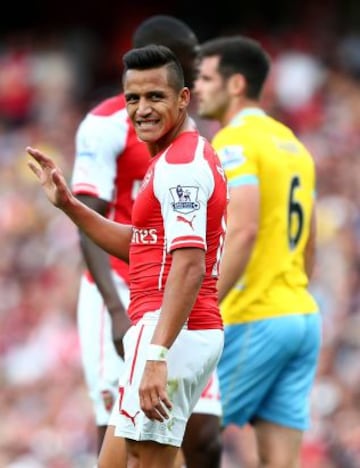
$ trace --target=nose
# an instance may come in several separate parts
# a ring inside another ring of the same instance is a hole
[[[152,111],[150,103],[147,99],[141,97],[138,103],[137,113],[142,116],[147,115]]]

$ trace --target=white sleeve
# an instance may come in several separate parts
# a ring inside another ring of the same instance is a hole
[[[126,111],[120,111],[110,116],[101,116],[88,114],[81,123],[77,131],[75,143],[76,147],[76,152],[71,184],[74,193],[90,193],[106,201],[111,201],[114,193],[114,186],[117,170],[117,160],[119,156],[123,151],[127,140],[128,126],[126,116]]]
[[[160,204],[163,218],[164,229],[168,253],[177,248],[188,247],[197,247],[206,250],[207,207],[208,201],[214,191],[214,177],[207,163],[202,159],[186,164],[169,164],[162,158],[155,167],[154,182],[154,193]]]

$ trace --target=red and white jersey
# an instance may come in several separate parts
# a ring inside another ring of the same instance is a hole
[[[124,95],[120,95],[107,99],[94,108],[82,121],[76,134],[76,153],[72,179],[72,189],[74,194],[84,194],[96,197],[112,203],[107,217],[122,223],[130,224],[132,207],[136,195],[150,162],[150,156],[146,145],[138,139],[126,110]],[[128,264],[115,257],[111,257],[111,266],[128,282]]]
[[[164,289],[171,264],[171,252],[178,248],[197,247],[206,250],[206,274],[197,299],[188,320],[188,329],[201,329],[222,328],[222,323],[217,302],[217,294],[216,285],[226,226],[227,187],[223,170],[216,154],[207,140],[200,136],[196,130],[180,134],[168,148],[153,159],[146,174],[135,202],[132,215],[133,234],[130,249],[130,307],[128,312],[134,324],[147,312],[161,308]]]

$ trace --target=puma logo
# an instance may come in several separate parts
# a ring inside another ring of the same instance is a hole
[[[136,416],[140,413],[139,409],[133,416],[129,414],[126,410],[122,409],[120,409],[120,414],[129,419],[133,424],[135,428],[136,425],[135,420]]]
[[[183,222],[189,225],[194,232],[193,221],[196,216],[196,215],[193,216],[191,220],[189,220],[184,217],[178,214],[176,220],[179,221]]]

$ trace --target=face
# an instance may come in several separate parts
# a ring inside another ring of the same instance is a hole
[[[167,67],[161,67],[147,70],[128,70],[125,75],[124,80],[124,92],[126,101],[127,111],[137,134],[140,139],[147,143],[157,143],[167,135],[171,135],[182,124],[184,113],[189,101],[189,91],[186,87],[178,93],[168,84]]]
[[[218,69],[219,58],[215,56],[213,57],[206,57],[200,60],[198,66],[198,74],[194,84],[194,89],[193,91],[197,98],[197,112],[200,117],[222,120],[222,118],[228,106],[229,99],[229,95],[227,87],[227,81],[219,74]]]

